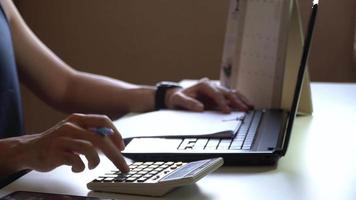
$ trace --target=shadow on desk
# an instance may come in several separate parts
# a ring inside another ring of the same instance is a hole
[[[218,174],[222,174],[227,175],[232,174],[236,175],[237,174],[255,174],[262,173],[271,172],[277,169],[277,165],[272,165],[274,166],[243,166],[239,167],[233,166],[229,167],[231,166],[222,167],[214,173]]]
[[[183,186],[173,190],[165,195],[161,197],[140,196],[136,195],[130,195],[111,193],[107,193],[95,192],[91,191],[86,195],[90,197],[91,197],[119,199],[131,200],[135,200],[139,199],[141,200],[168,199],[172,200],[173,199],[190,199],[194,196],[194,200],[207,200],[212,199],[212,198],[201,192],[197,184],[190,184],[192,185]]]

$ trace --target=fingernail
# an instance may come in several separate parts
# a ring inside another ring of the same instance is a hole
[[[129,172],[130,170],[129,166],[125,163],[124,167],[123,171],[124,170],[123,172]]]
[[[198,111],[204,110],[204,105],[202,104],[195,104],[195,110],[200,110]]]
[[[93,165],[89,165],[88,167],[90,171],[91,170],[95,168],[94,167]]]

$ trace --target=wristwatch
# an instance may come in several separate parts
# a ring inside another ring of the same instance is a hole
[[[178,83],[174,82],[162,81],[164,82],[160,82],[156,85],[155,102],[155,108],[156,110],[168,108],[167,107],[165,103],[165,99],[167,91],[171,89],[178,88],[182,88]]]

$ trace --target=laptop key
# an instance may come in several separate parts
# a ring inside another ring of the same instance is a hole
[[[203,149],[206,150],[216,150],[217,147],[215,146],[207,146]]]
[[[211,140],[210,138],[205,148],[206,149],[211,149],[209,150],[213,149],[216,149],[220,141],[220,139],[211,138]]]
[[[205,147],[208,141],[208,139],[204,138],[199,138],[196,142],[193,148],[195,150],[203,150]]]
[[[233,141],[231,144],[231,145],[229,149],[232,150],[238,150],[242,148],[243,140],[238,140],[240,141]]]
[[[251,148],[252,147],[248,145],[244,145],[242,148],[242,150],[250,150]]]
[[[220,150],[224,150],[228,149],[231,143],[231,139],[221,139],[220,143],[219,144],[217,149]]]
[[[256,111],[253,121],[249,130],[248,131],[246,138],[243,144],[242,149],[250,149],[254,140],[254,138],[255,136],[259,125],[262,117],[262,112],[260,111]]]
[[[185,150],[187,148],[188,144],[189,144],[192,149],[192,147],[194,145],[191,145],[195,143],[197,139],[195,138],[185,138],[180,145],[179,144],[178,150]]]

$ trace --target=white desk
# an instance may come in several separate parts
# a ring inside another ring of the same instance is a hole
[[[281,159],[277,167],[224,167],[202,179],[196,184],[180,188],[166,195],[161,199],[242,199],[246,200],[253,199],[284,199],[293,200],[307,199],[314,200],[319,199],[356,200],[356,194],[356,84],[335,84],[313,83],[312,87],[314,108],[314,116],[300,117],[296,120],[287,155]],[[17,190],[23,190],[82,195],[91,195],[95,196],[99,194],[91,193],[86,187],[86,183],[114,166],[103,156],[101,163],[97,169],[91,171],[87,170],[78,174],[72,173],[69,167],[64,166],[47,173],[31,172],[4,188],[0,192],[1,196]],[[104,195],[104,197],[113,197],[121,199],[156,199],[148,197],[124,195]]]

